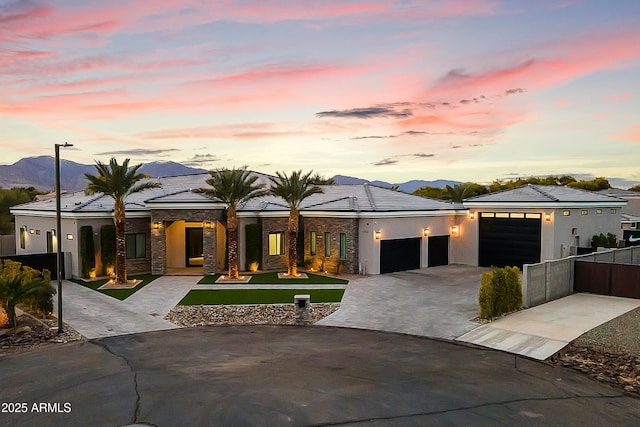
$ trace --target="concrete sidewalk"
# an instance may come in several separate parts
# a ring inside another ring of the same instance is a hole
[[[113,336],[152,331],[173,329],[179,326],[163,320],[162,316],[156,317],[140,311],[134,304],[124,302],[87,288],[75,283],[64,280],[63,285],[63,321],[71,326],[88,339],[92,339]],[[55,308],[57,312],[57,303],[54,303]]]
[[[640,300],[589,294],[574,294],[561,299],[515,313],[477,328],[459,337],[458,340],[529,357],[540,360],[544,360],[558,352],[570,342],[584,333],[625,313],[640,306]]]
[[[124,303],[140,313],[156,317],[163,318],[168,314],[171,309],[175,307],[190,290],[196,287],[196,283],[201,279],[201,276],[161,276],[156,279],[126,299]]]

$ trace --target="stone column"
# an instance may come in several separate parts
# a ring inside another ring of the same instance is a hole
[[[153,221],[152,217],[151,232],[151,270],[153,275],[162,275],[166,273],[166,225],[164,221]],[[155,223],[159,223],[159,227],[155,228]]]
[[[217,241],[216,222],[214,218],[210,227],[205,227],[203,231],[203,248],[204,258],[203,271],[205,275],[215,274],[217,269]]]

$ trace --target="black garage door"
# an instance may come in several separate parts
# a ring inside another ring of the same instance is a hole
[[[541,218],[516,218],[512,217],[502,218],[481,216],[479,224],[479,265],[484,267],[495,266],[499,267],[510,266],[516,266],[520,268],[527,263],[536,263],[540,261],[541,243]]]
[[[449,243],[449,236],[430,236],[428,239],[428,267],[431,267],[443,265],[448,265]]]
[[[381,240],[380,265],[380,273],[386,273],[415,269],[420,269],[420,252],[421,238],[417,238]]]

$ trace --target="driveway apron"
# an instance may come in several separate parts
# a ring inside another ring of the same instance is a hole
[[[335,326],[403,333],[422,336],[453,339],[476,328],[479,324],[472,320],[478,316],[477,296],[479,291],[481,273],[488,269],[462,265],[450,265],[374,276],[351,281],[345,293],[339,310],[315,324],[325,326]]]

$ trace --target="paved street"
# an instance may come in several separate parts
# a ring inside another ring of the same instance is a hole
[[[438,425],[511,426],[518,425],[609,426],[636,425],[640,415],[640,401],[571,371],[493,351],[406,335],[340,328],[296,327],[200,327],[108,338],[0,358],[0,402],[25,402],[30,410],[20,414],[0,413],[0,424],[15,426],[121,426],[136,423],[159,426],[309,426],[354,425],[394,426]],[[34,403],[59,403],[63,413],[37,413],[32,410]],[[69,403],[70,412],[64,413],[64,403]]]

